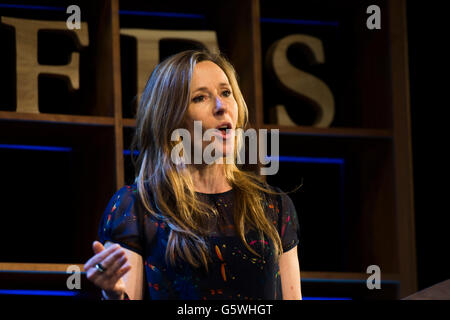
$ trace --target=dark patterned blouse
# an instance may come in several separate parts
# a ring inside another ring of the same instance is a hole
[[[233,190],[217,194],[196,193],[199,197],[215,206],[219,212],[215,230],[207,239],[211,260],[208,273],[204,267],[195,268],[183,261],[179,261],[176,266],[166,263],[165,255],[170,227],[164,222],[147,213],[140,202],[135,184],[120,189],[111,199],[104,213],[100,224],[99,233],[100,242],[112,241],[143,256],[145,280],[145,299],[208,299],[267,300],[282,299],[279,265],[275,262],[272,242],[267,238],[262,241],[254,231],[247,232],[246,237],[249,245],[258,253],[264,252],[263,256],[256,256],[245,247],[234,229],[233,216],[233,204],[234,194]],[[284,252],[293,248],[299,243],[298,234],[299,228],[297,214],[291,199],[285,194],[269,195],[264,205],[268,217],[275,225],[280,235]]]

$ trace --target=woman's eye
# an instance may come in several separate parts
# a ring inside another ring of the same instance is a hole
[[[223,94],[225,97],[229,97],[231,95],[231,91],[229,90],[225,90],[224,92],[223,90]]]
[[[198,96],[197,96],[193,98],[193,102],[198,103],[198,102],[202,102],[204,100],[204,96],[202,95]]]

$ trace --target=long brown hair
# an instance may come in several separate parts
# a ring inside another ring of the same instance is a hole
[[[158,64],[152,73],[141,97],[136,116],[136,130],[131,149],[137,148],[140,152],[137,158],[133,160],[139,197],[148,213],[165,220],[171,229],[167,245],[166,258],[173,264],[178,256],[197,268],[203,264],[208,270],[208,248],[205,239],[209,231],[206,223],[210,217],[218,214],[215,209],[199,200],[195,193],[193,182],[188,170],[174,163],[171,159],[171,152],[177,143],[171,140],[172,131],[181,127],[189,104],[191,79],[196,63],[207,60],[216,63],[228,77],[238,108],[237,128],[246,128],[248,121],[248,109],[238,85],[236,73],[230,62],[220,53],[189,50],[173,55]],[[282,252],[281,240],[275,227],[267,217],[263,205],[264,194],[275,192],[266,185],[262,178],[252,173],[241,170],[234,164],[224,164],[225,176],[235,193],[234,220],[237,232],[246,247],[254,254],[260,255],[249,246],[245,238],[246,232],[250,229],[256,230],[262,240],[265,234],[274,244],[275,256],[279,256]],[[242,139],[237,139],[235,153],[242,145]]]

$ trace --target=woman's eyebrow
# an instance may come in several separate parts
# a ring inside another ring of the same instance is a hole
[[[208,91],[208,88],[206,87],[200,87],[198,88],[193,91],[192,92],[194,93],[198,91]],[[230,84],[228,83],[220,83],[219,86],[222,87],[230,87]]]
[[[191,92],[193,92],[194,93],[198,91],[206,91],[209,89],[206,87],[200,87],[198,88]]]

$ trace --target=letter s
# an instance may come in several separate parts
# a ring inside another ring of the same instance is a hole
[[[267,60],[267,64],[281,84],[296,96],[310,101],[318,112],[318,116],[313,125],[317,127],[328,127],[333,120],[335,111],[333,94],[327,85],[320,79],[308,73],[293,67],[289,62],[287,56],[287,51],[290,46],[295,43],[301,43],[311,50],[315,61],[313,63],[325,63],[323,46],[321,40],[315,37],[299,34],[295,34],[284,37],[273,44],[268,51]]]

